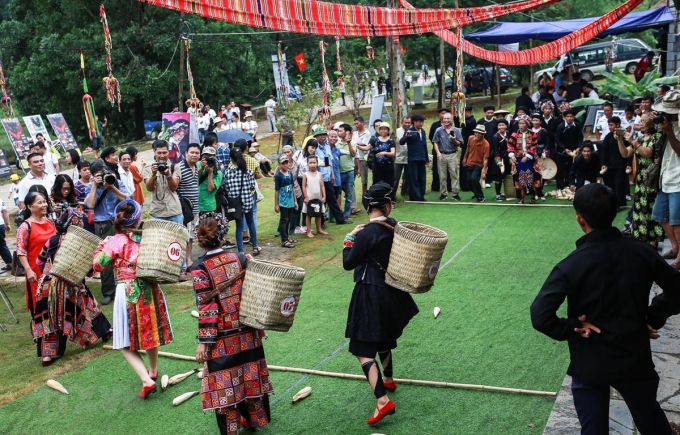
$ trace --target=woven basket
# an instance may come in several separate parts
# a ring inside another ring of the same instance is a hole
[[[253,260],[248,263],[242,289],[242,293],[239,314],[241,323],[256,328],[287,332],[292,325],[302,289],[305,273],[304,269],[288,265],[258,260]]]
[[[93,256],[96,249],[101,240],[100,238],[84,229],[74,225],[70,225],[63,239],[60,247],[55,257],[51,270],[51,274],[73,285],[81,282],[92,268]]]
[[[183,256],[185,252],[188,238],[188,231],[184,226],[168,221],[156,220],[144,221],[137,265],[137,277],[156,283],[173,283],[179,280]]]
[[[503,180],[504,184],[504,192],[507,199],[512,199],[516,198],[516,189],[514,183],[514,181],[512,175],[506,175]]]
[[[433,227],[413,222],[398,222],[395,228],[395,234],[386,275],[386,284],[409,293],[423,293],[429,291],[437,274],[442,256],[448,240],[447,233]]]

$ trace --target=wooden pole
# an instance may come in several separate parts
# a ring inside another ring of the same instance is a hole
[[[534,69],[534,65],[532,62],[530,65],[530,76],[529,85],[530,93],[533,94],[533,88],[534,84],[533,79]],[[533,39],[530,39],[529,42],[530,48],[533,48]],[[534,21],[534,17],[532,12],[531,14],[531,20],[532,24]]]
[[[419,380],[405,379],[395,379],[395,382],[402,384],[464,389],[488,391],[500,392],[551,397],[555,397],[558,394],[554,392],[520,389],[516,388],[500,387],[481,385]],[[268,365],[269,370],[307,374],[345,379],[366,381],[366,376],[334,372],[330,372],[300,368],[282,366]],[[157,355],[170,358],[196,362],[195,357],[172,353],[159,351]],[[112,346],[104,344],[103,349],[108,350],[113,350]],[[139,353],[146,353],[143,349]]]
[[[180,112],[184,111],[183,102],[183,83],[185,72],[185,51],[183,35],[184,33],[184,15],[183,11],[180,15],[179,33],[180,39],[180,47],[179,70],[179,77],[178,100],[178,107]]]
[[[440,38],[439,39],[440,42],[439,47],[440,66],[439,64],[440,72],[438,98],[438,108],[442,107],[446,105],[445,90],[446,75],[445,68],[445,62],[444,55],[445,51],[444,46],[444,40]],[[440,0],[439,9],[443,8],[443,0]]]

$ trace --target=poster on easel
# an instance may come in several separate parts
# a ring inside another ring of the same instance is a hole
[[[54,132],[64,151],[67,151],[73,149],[78,149],[77,143],[69,127],[61,113],[55,114],[48,114],[47,118],[51,125]]]
[[[171,163],[180,163],[187,149],[189,143],[198,143],[198,132],[195,120],[194,114],[186,112],[176,112],[172,113],[162,113],[162,129],[159,138],[167,141],[169,145],[169,150],[168,158]]]
[[[40,115],[24,116],[23,120],[27,130],[31,138],[31,142],[34,143],[38,142],[38,135],[42,135],[44,139],[44,143],[52,148],[52,152],[59,154],[59,150],[57,147],[61,148],[61,144],[57,141],[58,142],[52,142],[51,138],[45,125]]]
[[[29,153],[31,144],[30,140],[25,135],[22,126],[18,118],[13,118],[9,119],[3,119],[1,122],[19,162],[24,171],[29,171],[28,163],[26,159]],[[4,152],[0,151],[0,177],[8,176],[12,172],[8,162],[7,157]]]

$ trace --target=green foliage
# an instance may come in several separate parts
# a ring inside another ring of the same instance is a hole
[[[637,83],[632,77],[627,75],[618,68],[614,68],[613,73],[602,72],[606,80],[601,86],[602,91],[624,100],[631,101],[637,98],[647,95],[654,95],[658,86],[663,84],[678,85],[678,77],[660,77],[660,74],[655,70],[648,73]]]

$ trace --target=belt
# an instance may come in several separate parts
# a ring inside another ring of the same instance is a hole
[[[439,153],[447,155],[451,154],[455,154],[456,152],[457,151],[453,151],[449,152],[441,152]]]

